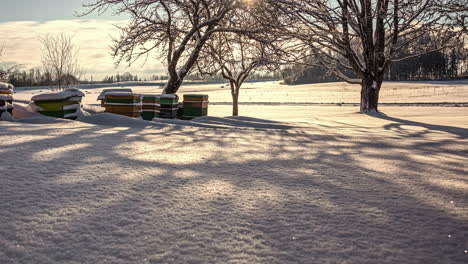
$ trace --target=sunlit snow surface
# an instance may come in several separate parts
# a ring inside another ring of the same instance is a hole
[[[358,107],[346,106],[242,105],[240,111],[245,117],[229,117],[230,105],[210,106],[210,116],[193,121],[157,120],[150,122],[107,114],[82,116],[78,122],[33,116],[14,122],[0,122],[0,263],[377,263],[467,263],[468,244],[468,107],[382,107],[383,115],[364,115],[356,113]],[[209,101],[222,101],[221,95],[229,100],[229,90],[216,88]],[[468,101],[461,90],[458,102]],[[19,90],[15,98],[23,96]]]

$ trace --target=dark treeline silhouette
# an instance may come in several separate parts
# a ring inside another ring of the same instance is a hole
[[[107,76],[102,80],[102,83],[111,83],[119,82],[138,81],[144,81],[136,75],[132,75],[131,73],[127,72],[121,75],[120,74]]]
[[[5,80],[17,87],[49,86],[53,87],[57,84],[53,79],[51,73],[42,70],[38,68],[34,68],[32,69],[24,70],[18,69],[11,72]],[[95,80],[91,75],[90,79],[84,78],[80,80],[74,76],[70,75],[65,78],[65,85],[94,84],[101,84],[99,83],[107,84],[123,82],[150,81],[164,81],[168,79],[168,75],[154,75],[145,78],[141,78],[137,75],[136,76],[128,72],[125,73],[105,76],[102,80]],[[278,80],[282,78],[280,73],[255,73],[250,76],[248,80],[260,80],[258,81]],[[196,74],[191,74],[186,80],[207,81],[207,82],[214,81],[224,81],[221,75],[217,76],[203,76]]]
[[[46,71],[42,71],[38,68],[32,68],[34,69],[24,70],[18,69],[10,73],[6,79],[10,83],[17,87],[47,86],[53,87],[58,84],[54,81],[50,72]],[[84,84],[112,83],[120,82],[137,81],[145,81],[148,79],[142,79],[137,76],[127,72],[128,73],[107,76],[101,80],[94,80],[92,75],[89,80],[85,78],[80,80],[76,77],[72,75],[65,76],[64,81],[66,86]]]
[[[452,51],[444,52],[439,51],[426,54],[406,60],[401,62],[397,62],[390,66],[385,76],[386,80],[397,81],[437,80],[444,80],[466,78],[468,77],[467,59],[466,55],[455,49],[450,50]]]
[[[257,72],[250,74],[246,81],[263,81],[278,80],[282,79],[282,74],[279,72]],[[221,73],[220,74],[216,74],[211,76],[208,75],[192,74],[187,77],[188,80],[206,81],[227,82],[225,78],[224,79]]]
[[[385,75],[385,80],[390,81],[415,81],[438,80],[452,80],[468,78],[468,51],[462,47],[455,47],[450,49],[440,51],[436,51],[411,58],[391,64]],[[286,84],[301,84],[342,81],[334,75],[330,74],[323,67],[305,67],[298,65],[288,67],[283,70],[283,78]],[[412,49],[408,48],[401,56],[409,56],[413,55]],[[425,43],[419,43],[422,45]]]
[[[34,69],[24,70],[17,69],[8,74],[7,81],[17,87],[36,86],[54,86],[58,84],[54,81],[51,73],[47,71],[42,71],[37,68],[32,68]],[[72,75],[68,74],[62,77],[62,81],[64,85],[75,85],[80,83],[77,77]]]

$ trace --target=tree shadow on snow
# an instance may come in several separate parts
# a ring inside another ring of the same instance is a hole
[[[62,124],[24,129],[21,124],[1,127],[0,138],[14,136],[19,140],[1,144],[2,168],[7,173],[0,176],[0,191],[2,199],[0,203],[0,258],[9,263],[23,262],[48,263],[94,263],[99,262],[122,263],[196,263],[234,262],[255,263],[335,263],[339,262],[362,263],[395,263],[399,262],[414,263],[437,260],[441,263],[462,263],[466,258],[466,214],[462,209],[466,207],[465,168],[466,154],[451,148],[463,139],[461,131],[437,127],[436,131],[446,133],[450,138],[428,143],[420,139],[429,138],[430,132],[422,134],[416,139],[409,133],[396,133],[391,140],[383,136],[369,135],[348,135],[321,125],[308,129],[297,128],[263,120],[242,118],[218,120],[224,126],[250,125],[257,122],[262,127],[278,126],[276,130],[256,131],[176,125],[165,125],[133,128],[127,127],[86,126],[67,127]],[[432,125],[398,119],[389,121],[427,127]],[[317,134],[323,128],[327,133]]]
[[[402,126],[418,127],[427,130],[425,131],[430,133],[435,131],[440,132],[452,134],[456,136],[461,139],[465,139],[468,138],[468,129],[459,127],[440,125],[429,124],[425,123],[408,120],[392,117],[387,115],[383,113],[370,113],[369,116],[393,122],[393,123],[385,125],[384,128],[387,130],[394,130],[403,132],[406,129]]]
[[[216,117],[200,118],[193,121],[194,123],[220,125],[224,127],[237,128],[243,128],[264,129],[278,129],[285,130],[294,128],[294,126],[287,124],[270,120],[248,117],[241,116],[237,117],[230,116],[232,117],[228,117],[220,118]]]

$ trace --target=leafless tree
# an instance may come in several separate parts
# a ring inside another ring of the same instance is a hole
[[[217,34],[211,39],[202,53],[197,63],[197,69],[200,74],[214,76],[219,74],[229,82],[233,101],[233,116],[238,116],[239,112],[238,107],[240,89],[250,74],[259,69],[274,66],[269,53],[269,49],[266,44],[259,42],[241,34],[225,32],[222,32]]]
[[[361,112],[367,112],[378,111],[379,94],[386,70],[392,62],[401,61],[416,56],[443,49],[451,45],[460,45],[458,40],[461,35],[466,34],[467,16],[467,2],[462,0],[306,0],[267,0],[270,4],[271,9],[267,11],[264,21],[270,24],[272,35],[295,37],[296,41],[289,42],[288,48],[294,51],[289,53],[294,58],[301,54],[305,55],[313,60],[312,64],[317,64],[328,69],[332,73],[350,83],[361,85]],[[438,41],[426,46],[422,46],[412,52],[413,55],[401,57],[401,51],[410,44],[416,42],[427,34],[438,37]],[[268,14],[277,14],[268,21]],[[352,72],[355,76],[350,76],[347,72]],[[302,54],[297,51],[303,48]]]
[[[78,61],[78,50],[73,43],[73,37],[63,33],[56,35],[46,35],[39,38],[42,44],[41,50],[42,54],[41,62],[46,71],[51,73],[53,82],[59,90],[63,89],[67,86],[73,84],[79,77],[83,73]]]
[[[119,38],[114,39],[113,53],[117,64],[124,62],[131,64],[142,57],[147,59],[151,54],[162,60],[167,64],[169,79],[164,89],[163,93],[176,93],[181,85],[184,79],[194,67],[202,49],[214,33],[221,32],[237,32],[256,31],[252,28],[225,28],[223,21],[228,20],[237,9],[249,4],[249,0],[126,0],[95,0],[90,3],[83,5],[89,9],[83,16],[94,12],[102,13],[111,8],[117,14],[131,14],[131,20],[128,25],[119,27],[121,33]]]
[[[10,75],[11,74],[19,67],[21,66],[19,65],[12,65],[14,66],[10,66],[0,67],[0,81],[2,81],[7,82]],[[2,44],[0,47],[0,62],[2,62],[2,58],[4,47]]]
[[[8,73],[7,69],[0,68],[0,81],[6,81],[6,80],[8,77]],[[1,46],[0,47],[0,59],[2,58],[3,50],[4,49],[3,45]]]

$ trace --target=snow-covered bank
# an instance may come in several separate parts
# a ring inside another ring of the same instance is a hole
[[[190,122],[164,121],[149,122],[109,117],[104,114],[85,117],[81,121],[35,122],[25,118],[22,122],[0,122],[0,263],[382,263],[466,263],[468,228],[468,181],[468,114],[465,108],[382,108],[386,115],[370,116],[355,113],[354,107],[262,106],[246,106],[240,109],[252,117],[229,118],[209,117]],[[216,106],[211,109],[216,116],[229,110],[230,106]]]

